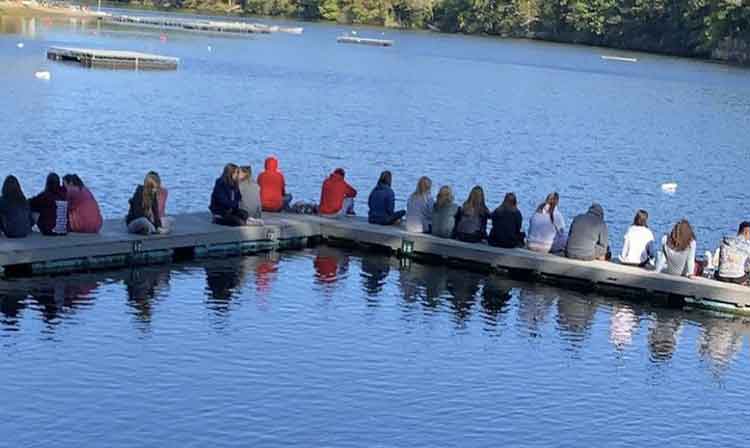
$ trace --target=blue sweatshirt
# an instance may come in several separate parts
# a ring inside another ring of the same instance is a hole
[[[211,196],[210,211],[216,215],[222,216],[231,211],[239,209],[241,195],[238,187],[233,185],[228,184],[221,178],[217,179]]]
[[[368,201],[369,208],[368,219],[372,223],[387,223],[394,213],[395,203],[395,194],[389,185],[379,183],[373,190],[370,195]]]

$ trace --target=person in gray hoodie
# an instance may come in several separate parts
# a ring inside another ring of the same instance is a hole
[[[597,203],[593,203],[587,213],[575,217],[571,224],[565,252],[567,258],[591,261],[592,260],[604,260],[608,258],[608,229],[604,219],[604,212],[601,206]]]
[[[258,219],[262,219],[262,211],[260,195],[260,189],[258,185],[253,179],[252,174],[252,170],[250,166],[241,166],[239,172],[239,179],[238,186],[240,193],[240,201],[239,208],[246,211],[248,214],[249,218]]]

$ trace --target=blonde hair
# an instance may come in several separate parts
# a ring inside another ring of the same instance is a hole
[[[439,189],[434,208],[441,208],[450,204],[454,202],[454,196],[452,191],[449,186],[443,186]]]
[[[246,166],[242,166],[239,168],[240,174],[243,178],[244,179],[252,179],[252,171],[251,166],[247,165]]]
[[[479,185],[473,187],[467,199],[463,205],[464,214],[469,214],[482,213],[486,214],[489,213],[488,209],[486,206],[483,189]]]
[[[151,171],[145,176],[143,185],[142,206],[146,217],[153,218],[152,213],[154,203],[157,199],[157,195],[161,185],[161,180],[157,172]]]
[[[419,180],[417,184],[416,188],[413,194],[423,196],[427,195],[431,189],[432,183],[429,177],[423,175]]]

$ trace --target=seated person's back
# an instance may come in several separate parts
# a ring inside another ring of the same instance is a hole
[[[597,259],[602,260],[607,258],[608,248],[608,232],[606,223],[604,221],[604,212],[600,204],[594,203],[585,214],[579,215],[575,217],[571,224],[565,252],[567,257],[582,260],[593,260]]]
[[[720,248],[719,266],[716,278],[721,281],[737,283],[745,283],[748,279],[748,269],[750,261],[750,222],[745,221],[740,224],[738,232],[736,236],[728,236],[723,238]]]
[[[284,206],[285,184],[285,180],[283,175],[278,169],[278,160],[273,157],[268,157],[265,162],[265,170],[258,176],[257,183],[259,185],[262,208],[264,211],[275,212],[281,211]]]

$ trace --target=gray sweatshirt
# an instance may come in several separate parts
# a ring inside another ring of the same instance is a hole
[[[585,260],[592,260],[606,255],[608,244],[608,231],[606,223],[604,221],[604,213],[602,208],[599,204],[594,203],[585,214],[579,215],[574,218],[571,224],[568,237],[566,249],[566,256],[570,258]]]
[[[656,272],[662,272],[673,275],[686,276],[694,274],[696,247],[696,241],[694,240],[690,243],[689,247],[682,251],[677,251],[671,248],[667,244],[667,236],[664,235],[661,242],[662,247],[658,252],[656,267],[655,268]]]
[[[441,207],[437,207],[437,205],[433,208],[431,220],[432,230],[432,234],[439,237],[447,238],[451,238],[455,225],[455,216],[458,210],[458,206],[454,203]]]
[[[240,182],[238,186],[240,193],[240,204],[239,208],[246,211],[251,218],[260,219],[261,217],[261,211],[260,190],[258,184],[249,178],[244,181]]]

